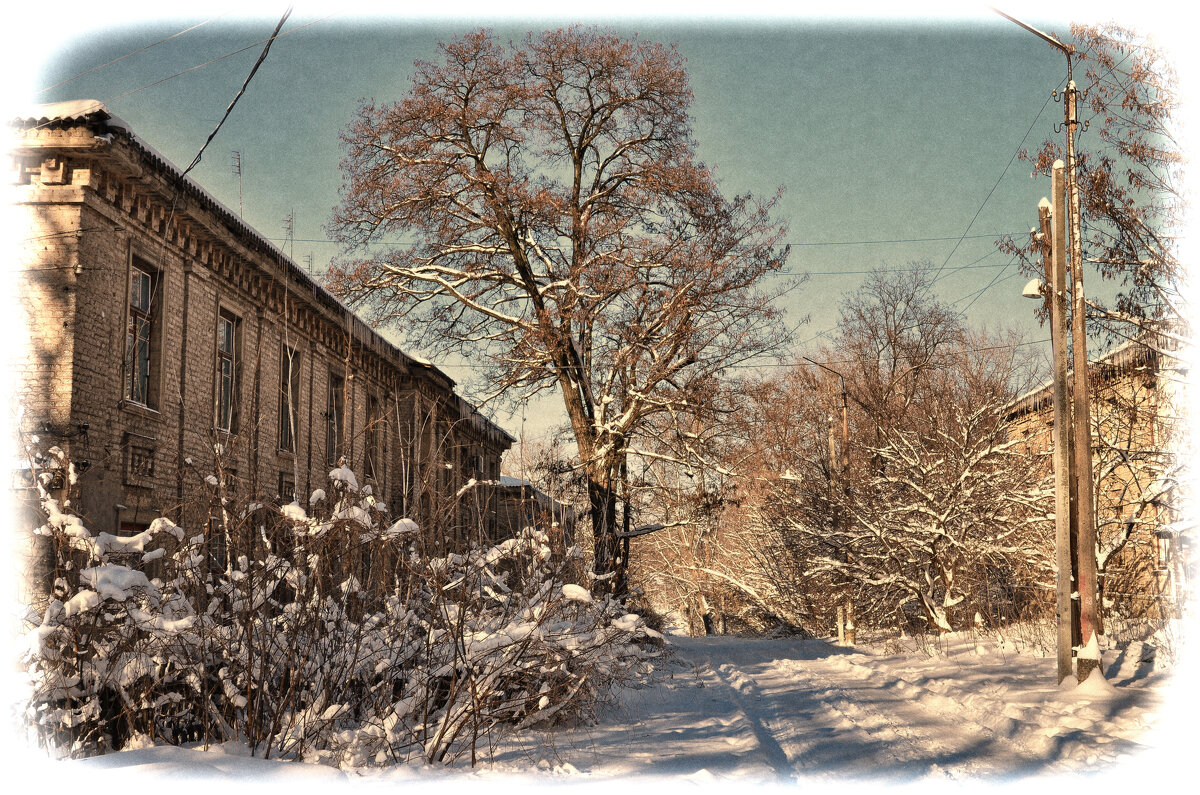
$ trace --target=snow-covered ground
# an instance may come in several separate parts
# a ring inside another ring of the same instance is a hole
[[[236,745],[206,751],[168,747],[141,748],[89,760],[53,764],[44,774],[75,777],[103,791],[126,788],[152,776],[165,776],[175,785],[199,781],[218,786],[333,788],[345,784],[430,788],[482,786],[511,792],[533,784],[612,787],[614,778],[637,778],[636,786],[723,788],[750,785],[897,785],[1049,783],[1055,776],[1097,775],[1096,785],[1127,781],[1157,786],[1192,761],[1179,753],[1190,711],[1179,707],[1187,693],[1168,675],[1141,661],[1141,647],[1104,656],[1109,684],[1056,687],[1053,660],[1022,653],[994,638],[961,637],[924,650],[912,642],[847,648],[812,639],[691,638],[671,636],[675,657],[668,676],[652,687],[629,691],[593,725],[511,736],[473,771],[463,762],[453,769],[402,767],[350,771],[248,758]]]

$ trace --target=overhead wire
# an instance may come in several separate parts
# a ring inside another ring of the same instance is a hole
[[[123,55],[97,66],[79,73],[39,90],[36,94],[42,94],[113,65],[125,59],[144,52],[205,25],[225,15],[218,15],[159,40],[155,42]]]
[[[1041,109],[1038,112],[993,186],[991,188],[964,231],[963,235],[950,252],[935,275],[931,284],[936,283],[951,258],[961,244],[991,198],[1013,164],[1019,156],[1025,143],[1053,98],[1053,94],[1049,94]]]
[[[983,258],[967,264],[946,270],[946,266],[964,241],[968,239],[970,230],[1020,154],[1025,143],[1053,98],[1051,93],[1037,113],[992,187],[986,195],[962,234],[956,238],[945,238],[956,240],[955,245],[948,254],[930,282],[929,287],[953,274],[970,268],[980,262]],[[800,348],[836,329],[836,325],[816,334],[800,343]],[[983,290],[979,291],[979,296],[1000,282],[999,277],[1003,274],[1001,270]],[[951,303],[963,300],[964,296]],[[984,257],[991,256],[991,252]]]
[[[95,107],[82,112],[87,112],[97,110],[110,103],[120,100],[162,84],[171,80],[201,69],[229,58],[254,49],[265,43],[270,39],[263,39],[178,72],[116,95],[111,96],[102,100],[96,100]],[[338,15],[334,13],[295,27],[279,34],[274,38],[281,39],[299,32],[309,27],[327,20]],[[52,119],[38,126],[33,129],[39,129],[53,123]]]
[[[262,52],[250,71],[241,88],[227,107],[221,119],[203,144],[193,160],[180,176],[180,182],[197,165],[201,162],[202,156],[207,147],[215,137],[239,100],[243,96],[256,73],[267,57],[271,47],[292,11],[292,7],[288,6],[265,45]]]

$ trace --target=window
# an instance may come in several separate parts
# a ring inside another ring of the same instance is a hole
[[[215,423],[218,430],[236,434],[238,417],[237,409],[239,388],[238,369],[238,335],[240,320],[223,310],[218,316],[217,331],[216,374],[216,414]]]
[[[149,486],[153,484],[154,470],[154,450],[148,447],[129,445],[126,463],[126,470],[124,482],[129,485],[142,486]]]
[[[300,395],[300,384],[299,371],[300,365],[299,352],[284,345],[281,358],[279,393],[279,449],[290,452],[296,452],[297,413],[299,409]]]
[[[126,367],[124,391],[127,401],[152,408],[156,404],[155,384],[157,373],[156,319],[158,303],[157,289],[159,280],[155,272],[138,261],[132,269],[129,293],[129,307],[127,331]]]
[[[295,487],[295,480],[292,472],[280,472],[278,482],[278,497],[281,505],[291,503],[297,499]]]
[[[342,453],[341,449],[343,442],[343,424],[345,405],[345,379],[341,376],[331,372],[328,381],[328,408],[326,413],[327,435],[326,443],[327,461],[331,466],[336,464]]]
[[[210,517],[206,543],[208,551],[210,570],[216,573],[227,571],[229,556],[229,540],[224,521],[219,517]]]
[[[378,481],[381,474],[379,465],[382,461],[380,445],[382,438],[381,426],[383,422],[378,399],[369,395],[367,407],[366,444],[364,472],[366,477]]]

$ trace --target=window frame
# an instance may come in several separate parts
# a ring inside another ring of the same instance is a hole
[[[161,273],[140,258],[135,257],[131,262],[126,294],[125,355],[122,391],[122,397],[127,404],[153,410],[157,409],[160,356],[158,335],[161,300]],[[135,300],[135,288],[138,292],[139,300]]]
[[[368,394],[367,398],[365,438],[364,467],[364,477],[378,482],[382,481],[382,466],[383,460],[382,441],[385,436],[382,432],[385,421],[385,417],[382,411],[382,402],[375,394]]]
[[[335,466],[342,455],[341,450],[345,442],[344,418],[346,401],[346,379],[343,374],[330,370],[327,381],[326,442],[326,457],[328,465]]]
[[[278,409],[279,415],[279,426],[277,436],[278,449],[283,452],[295,454],[297,450],[299,431],[300,378],[301,356],[299,349],[284,344],[281,350]]]
[[[217,314],[214,351],[214,428],[218,431],[233,435],[239,431],[241,318],[226,309],[220,309]]]

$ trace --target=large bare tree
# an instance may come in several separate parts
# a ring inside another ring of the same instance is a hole
[[[552,387],[561,393],[587,481],[598,574],[615,571],[619,483],[638,434],[663,417],[701,418],[709,409],[698,398],[727,367],[771,351],[783,342],[772,294],[764,292],[763,280],[783,267],[787,251],[779,246],[784,230],[770,218],[774,200],[723,196],[711,170],[698,160],[688,117],[692,96],[683,58],[671,47],[591,29],[575,28],[528,35],[521,45],[503,45],[487,32],[475,32],[442,45],[439,62],[419,61],[409,95],[394,105],[364,104],[345,132],[344,189],[329,229],[349,249],[331,273],[331,286],[433,353],[473,354],[496,391],[525,396]]]

